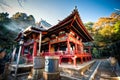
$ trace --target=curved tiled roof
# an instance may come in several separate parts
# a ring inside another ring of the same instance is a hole
[[[48,33],[52,33],[56,32],[60,29],[65,27],[68,27],[72,29],[74,28],[74,29],[77,33],[77,34],[83,38],[83,42],[93,41],[91,40],[93,40],[91,36],[88,32],[84,25],[83,24],[78,11],[77,9],[74,9],[72,13],[67,17],[61,21],[56,25],[52,27],[49,29],[48,28]],[[66,26],[66,25],[67,25],[68,26]]]

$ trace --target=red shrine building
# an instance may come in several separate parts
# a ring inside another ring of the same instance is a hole
[[[39,23],[36,27],[29,27],[22,32],[24,33],[19,34],[16,40],[19,41],[21,35],[22,36],[23,34],[24,38],[24,44],[22,48],[22,55],[24,55],[26,49],[33,54],[32,57],[37,55],[40,54],[40,56],[58,56],[59,58],[59,64],[62,64],[60,63],[65,62],[73,64],[74,64],[76,67],[77,63],[82,63],[86,61],[90,61],[92,59],[91,52],[91,48],[90,46],[86,46],[82,43],[84,43],[88,42],[93,41],[93,40],[91,36],[88,32],[84,25],[83,25],[82,21],[80,17],[77,9],[74,9],[72,13],[67,17],[61,21],[56,25],[51,27],[49,26],[51,25],[47,24],[47,29],[45,29],[45,26],[40,26],[43,24]],[[87,48],[87,51],[83,50],[86,48]]]

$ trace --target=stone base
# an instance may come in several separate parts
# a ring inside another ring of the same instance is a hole
[[[33,80],[37,80],[41,78],[43,78],[43,73],[44,69],[34,69],[33,68],[32,73]]]
[[[56,72],[52,73],[43,72],[43,76],[44,80],[60,80],[60,72]]]
[[[4,79],[3,78],[2,74],[0,74],[0,80]]]
[[[4,71],[3,76],[4,80],[8,80],[8,76],[10,73],[9,67],[9,63],[7,63],[6,62]]]

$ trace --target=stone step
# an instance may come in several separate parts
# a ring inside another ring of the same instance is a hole
[[[100,60],[101,62],[101,63],[97,70],[96,69],[96,73],[93,79],[91,80],[95,79],[93,80],[120,80],[120,77],[117,76],[115,72],[115,71],[112,70],[112,67],[107,59]]]
[[[94,60],[93,61],[85,62],[87,63],[80,64],[77,66],[76,67],[71,65],[66,64],[60,65],[60,73],[61,77],[64,77],[71,78],[71,80],[78,80],[83,78],[85,72],[89,70],[91,67],[92,66],[97,62]]]

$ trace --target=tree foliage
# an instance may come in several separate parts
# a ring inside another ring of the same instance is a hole
[[[9,16],[8,18],[9,14],[7,13],[0,13],[0,25],[3,25],[9,23],[10,21]]]
[[[116,41],[120,40],[120,20],[116,22],[114,26],[114,31],[115,33],[114,32],[115,38]]]
[[[93,57],[98,58],[100,57],[99,50],[98,52],[97,48],[93,48],[92,52],[93,56]]]
[[[18,21],[26,21],[24,22],[33,21],[35,24],[35,20],[33,16],[31,15],[27,16],[27,14],[25,13],[18,12],[12,16],[12,19]]]
[[[120,15],[117,13],[112,13],[110,17],[103,17],[101,18],[94,24],[92,30],[93,28],[93,32],[94,36],[93,34],[96,43],[97,43],[98,46],[108,46],[106,45],[111,44],[116,41],[120,39],[120,32],[119,34],[120,30],[120,23],[119,19]]]
[[[91,35],[92,37],[93,35],[92,31],[93,32],[92,28],[94,24],[93,22],[88,22],[84,24],[84,25],[88,31]]]
[[[13,46],[15,44],[14,40],[18,33],[19,31],[20,33],[20,30],[25,28],[31,25],[34,25],[35,24],[35,20],[33,16],[31,15],[27,16],[27,14],[25,13],[18,13],[20,12],[17,13],[10,18],[9,19],[9,14],[7,13],[0,13],[0,43],[1,41],[0,47],[5,47],[9,48]]]
[[[13,22],[15,26],[18,25],[19,25],[18,28],[23,29],[29,27],[27,26],[35,25],[35,20],[33,16],[31,15],[27,16],[27,14],[26,13],[22,13],[18,12],[11,17],[12,21],[12,24]]]
[[[88,22],[84,24],[88,31],[89,29],[91,32],[92,28],[92,26],[95,24],[92,22]]]
[[[107,54],[111,55],[109,53],[111,52],[108,52],[112,50],[109,50],[109,46],[110,46],[116,42],[120,40],[120,12],[115,12],[111,14],[110,17],[103,17],[99,18],[97,22],[95,22],[92,28],[92,35],[94,39],[93,44],[94,44],[94,48],[95,48],[97,49],[99,53],[98,54],[104,55],[104,54],[108,55]],[[94,49],[93,50],[93,55],[96,56],[98,55],[94,54],[98,52]],[[102,51],[99,51],[100,50]]]

